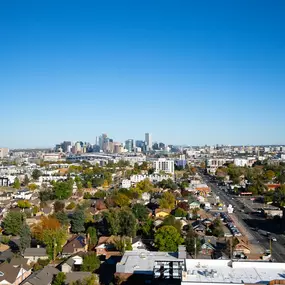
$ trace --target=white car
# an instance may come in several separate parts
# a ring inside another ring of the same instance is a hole
[[[277,239],[275,237],[271,237],[271,240],[275,242],[277,242]]]

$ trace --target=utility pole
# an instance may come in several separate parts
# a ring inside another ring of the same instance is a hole
[[[272,239],[270,237],[270,254],[272,260]]]
[[[196,237],[194,239],[194,243],[195,255],[194,256],[196,260],[197,250]]]

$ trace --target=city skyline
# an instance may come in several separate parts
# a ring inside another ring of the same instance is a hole
[[[143,140],[146,130],[153,134],[153,140],[178,145],[206,145],[223,144],[238,145],[285,144],[284,124],[285,86],[284,19],[285,1],[277,0],[273,6],[266,1],[240,1],[233,3],[223,0],[218,2],[208,1],[202,3],[190,1],[160,3],[146,0],[142,5],[134,1],[109,2],[87,1],[80,3],[60,1],[50,1],[46,3],[30,1],[24,3],[20,1],[2,3],[0,11],[0,25],[5,28],[0,39],[1,133],[0,146],[12,148],[29,147],[52,147],[55,142],[66,140],[76,141],[82,139],[94,143],[96,135],[104,130],[118,141],[123,142],[130,138]]]

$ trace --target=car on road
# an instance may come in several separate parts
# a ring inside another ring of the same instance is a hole
[[[277,242],[277,241],[276,237],[271,237],[271,239],[270,237],[271,241]]]

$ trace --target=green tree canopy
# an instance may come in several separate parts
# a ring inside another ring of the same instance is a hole
[[[42,172],[40,170],[36,169],[35,170],[34,169],[32,173],[32,177],[34,180],[38,180],[41,175],[42,177]]]
[[[62,226],[66,226],[69,225],[69,220],[68,216],[65,212],[61,211],[60,212],[56,212],[55,214],[55,218],[59,221]]]
[[[31,208],[31,205],[29,201],[25,200],[19,200],[17,203],[17,205],[18,207],[23,209],[26,208]]]
[[[25,249],[31,246],[31,232],[29,226],[26,224],[24,224],[21,229],[20,232],[20,252],[23,253],[24,253]]]
[[[183,239],[180,234],[176,229],[175,227],[171,226],[164,226],[160,228],[159,228],[155,234],[155,238],[154,240],[155,244],[159,251],[161,251],[176,252],[178,249],[178,245],[182,244],[183,243]]]
[[[65,285],[66,277],[65,273],[61,272],[59,272],[55,277],[52,283],[52,285]]]
[[[123,208],[119,210],[118,215],[119,233],[120,235],[124,236],[135,237],[136,232],[137,228],[137,222],[135,217],[131,210],[127,208]]]
[[[164,220],[162,224],[162,226],[171,226],[175,227],[178,232],[180,233],[182,224],[181,225],[181,221],[177,220],[173,215],[168,215],[170,216],[167,216]]]
[[[13,188],[18,189],[20,189],[21,185],[20,181],[19,181],[18,177],[16,177],[13,184]]]
[[[187,233],[187,235],[185,241],[186,249],[189,254],[194,255],[196,251],[196,254],[198,254],[201,249],[201,242],[198,236],[192,228],[190,228]]]
[[[54,183],[54,187],[53,187],[55,198],[59,200],[63,200],[67,199],[72,195],[73,185],[73,180],[69,180],[71,181],[62,182],[60,181]]]
[[[83,210],[76,210],[73,214],[71,218],[71,232],[76,233],[84,232],[85,230],[84,224],[85,222],[85,214]]]
[[[176,208],[174,212],[174,216],[177,217],[186,217],[187,213],[184,209],[180,208]]]
[[[99,268],[100,266],[100,261],[95,252],[93,252],[88,254],[83,257],[83,265],[82,263],[81,269],[82,271],[93,272]]]
[[[173,209],[175,205],[175,198],[173,194],[169,192],[164,192],[162,195],[161,200],[160,198],[159,204],[160,208],[167,209]]]
[[[148,209],[143,205],[139,203],[137,203],[132,207],[132,211],[135,216],[138,220],[139,222],[143,222],[147,220],[149,213]]]
[[[93,248],[97,243],[98,242],[97,231],[95,227],[90,226],[89,228],[88,226],[87,232],[88,238],[88,242],[89,248]]]
[[[5,234],[9,234],[14,235],[14,236],[19,234],[21,229],[23,226],[25,221],[25,217],[24,213],[20,212],[8,212],[8,213],[4,219],[3,221],[3,225],[5,233]]]

